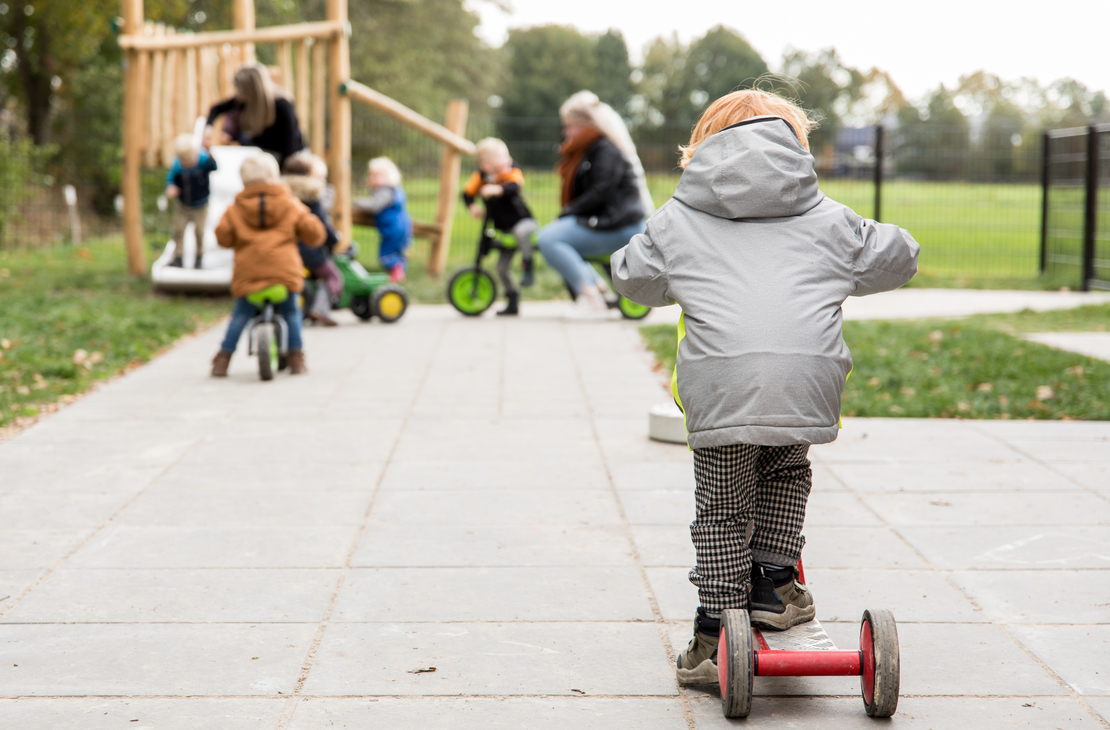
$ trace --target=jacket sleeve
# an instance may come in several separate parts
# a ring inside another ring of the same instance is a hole
[[[919,245],[909,233],[895,225],[879,223],[868,219],[860,219],[857,225],[858,247],[854,264],[855,288],[851,296],[862,296],[897,289],[906,283],[916,274]]]
[[[210,108],[207,119],[207,125],[213,125],[215,121],[221,114],[225,114],[237,108],[239,102],[235,96],[215,104]]]
[[[665,258],[657,238],[659,233],[657,229],[653,238],[654,219],[648,223],[646,232],[633,236],[627,245],[613,253],[611,257],[612,281],[613,287],[618,293],[639,304],[654,307],[660,307],[674,304],[675,300],[669,290]]]
[[[236,237],[233,225],[230,218],[231,211],[229,208],[222,216],[214,231],[219,246],[225,248],[235,248],[236,241]]]
[[[597,152],[593,157],[591,170],[593,184],[565,206],[561,212],[559,217],[585,215],[601,209],[619,185],[624,173],[624,167],[627,163],[617,147],[607,140],[601,140],[596,144]]]
[[[295,225],[296,238],[310,248],[320,247],[327,239],[327,230],[321,220],[304,204],[297,201],[300,208],[300,214]]]

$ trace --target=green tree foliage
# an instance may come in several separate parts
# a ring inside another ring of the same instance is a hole
[[[970,124],[965,116],[955,104],[955,95],[942,84],[928,96],[925,109],[921,110],[908,104],[898,113],[899,129],[895,145],[898,172],[943,177],[953,176],[962,170],[965,156],[970,144]]]
[[[597,94],[600,99],[622,113],[626,113],[633,93],[631,77],[632,71],[627,45],[623,36],[619,31],[612,29],[596,38],[597,78],[592,90]]]
[[[792,50],[784,56],[783,69],[785,87],[780,85],[778,91],[785,96],[793,96],[819,125],[810,133],[810,144],[815,153],[835,142],[837,134],[844,124],[843,118],[850,106],[860,98],[867,78],[857,70],[844,65],[833,47],[813,53]]]
[[[503,49],[504,58],[509,71],[509,78],[505,87],[503,112],[506,117],[550,118],[557,115],[559,107],[565,99],[575,92],[593,87],[597,80],[598,58],[592,41],[574,28],[555,25],[545,25],[510,31]]]

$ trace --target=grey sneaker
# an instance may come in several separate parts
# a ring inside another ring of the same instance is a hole
[[[698,607],[695,622],[694,635],[686,649],[678,656],[676,674],[678,681],[682,684],[713,684],[718,682],[718,670],[716,662],[717,649],[720,633],[720,620],[708,617],[704,608]]]
[[[806,586],[797,581],[799,573],[796,567],[788,567],[772,571],[757,563],[753,565],[751,576],[752,586],[749,601],[751,623],[756,626],[776,630],[785,630],[793,626],[812,620],[815,616],[814,602]]]

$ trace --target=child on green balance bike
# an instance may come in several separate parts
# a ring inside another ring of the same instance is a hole
[[[482,245],[488,245],[487,251],[479,251],[478,271],[481,259],[490,248],[497,248],[500,252],[496,271],[506,291],[507,305],[498,315],[517,315],[519,311],[520,292],[511,275],[511,264],[517,250],[521,252],[524,273],[521,286],[530,286],[534,283],[532,238],[539,226],[520,194],[524,180],[520,169],[514,166],[508,148],[501,139],[485,138],[477,144],[476,155],[478,167],[463,190],[463,199],[475,218],[484,219]],[[457,296],[451,296],[453,289],[449,289],[449,297],[456,307]],[[469,278],[472,284],[477,284],[475,271]],[[465,314],[478,313],[486,308],[488,304],[478,312],[461,311]],[[497,296],[494,288],[490,303]],[[482,199],[485,209],[476,201]],[[457,274],[453,282],[460,278]]]
[[[231,359],[243,330],[266,304],[256,298],[257,304],[250,300],[251,295],[280,286],[289,292],[298,293],[303,289],[303,267],[297,244],[298,239],[310,246],[321,246],[327,234],[321,221],[280,182],[277,161],[271,156],[261,152],[246,159],[239,170],[245,187],[224,214],[215,231],[218,245],[234,250],[234,266],[231,291],[236,303],[223,343],[213,360],[211,374],[216,377],[226,376]],[[267,300],[287,324],[288,363],[291,375],[306,372],[301,332],[301,314],[297,296],[287,296],[279,302],[275,296]]]

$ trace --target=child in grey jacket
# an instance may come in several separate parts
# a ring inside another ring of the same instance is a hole
[[[682,683],[713,683],[717,680],[716,651],[722,609],[748,609],[753,625],[780,630],[814,619],[815,604],[796,572],[804,540],[801,532],[812,481],[808,445],[831,442],[838,436],[841,393],[853,363],[842,337],[842,304],[846,298],[897,289],[915,275],[919,245],[901,228],[864,219],[820,192],[806,135],[813,124],[794,103],[759,90],[741,90],[720,98],[708,108],[695,127],[680,164],[684,170],[673,197],[652,216],[645,231],[611,256],[614,289],[637,303],[655,307],[678,303],[681,307],[677,363],[671,385],[675,400],[684,413],[694,461],[697,516],[690,529],[698,560],[689,578],[700,590],[694,637],[678,659],[677,676]]]

